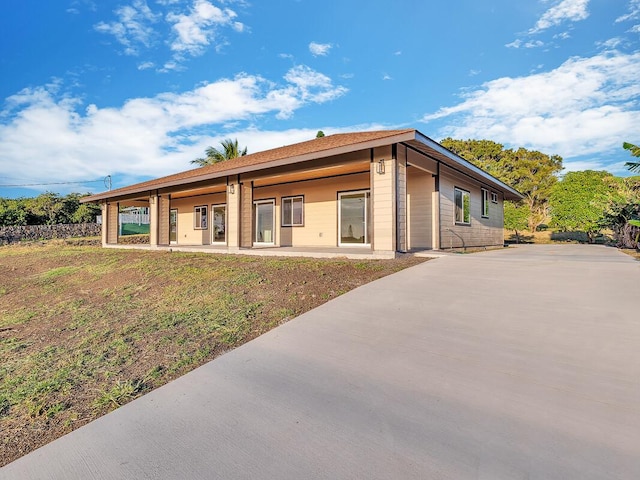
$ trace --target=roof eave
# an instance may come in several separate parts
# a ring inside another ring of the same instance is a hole
[[[524,199],[524,195],[519,192],[468,161],[457,155],[425,135],[416,130],[416,139],[435,151],[470,170],[475,174],[496,185],[503,191],[505,199],[508,200],[518,201]]]
[[[147,185],[136,189],[127,189],[123,191],[116,190],[111,192],[104,192],[86,197],[80,200],[84,203],[95,203],[100,201],[149,192],[209,180],[227,177],[297,163],[334,156],[359,150],[364,150],[406,141],[414,139],[417,131],[413,130],[407,132],[377,139],[333,148],[326,150],[288,157],[263,163],[213,172],[206,174],[159,183],[151,186]]]

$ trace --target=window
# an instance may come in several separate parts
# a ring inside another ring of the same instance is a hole
[[[370,191],[359,191],[357,192],[346,192],[338,194],[339,202],[339,208],[338,212],[339,218],[339,230],[338,245],[343,246],[370,245],[371,233],[370,231],[371,225],[370,219],[371,213]]]
[[[303,196],[292,197],[282,198],[282,226],[304,226],[303,217]]]
[[[207,206],[196,206],[194,210],[194,229],[198,229],[203,230],[207,229]]]
[[[483,188],[481,190],[482,197],[481,195],[482,201],[482,217],[487,218],[489,217],[489,191]]]
[[[458,188],[454,188],[455,206],[455,223],[459,224],[470,225],[470,193],[467,191]]]
[[[495,192],[491,192],[491,202],[497,204],[498,202],[498,194]]]

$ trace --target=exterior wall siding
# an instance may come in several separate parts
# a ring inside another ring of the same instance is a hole
[[[418,249],[433,248],[432,239],[433,208],[432,203],[432,196],[435,189],[435,180],[431,173],[409,166],[407,174],[407,214],[408,218],[407,225],[408,249]]]
[[[240,246],[243,247],[250,248],[253,243],[253,187],[252,182],[245,182],[240,185]]]
[[[397,162],[396,195],[396,250],[403,252],[408,250],[407,227],[408,220],[407,215],[408,206],[407,203],[407,168],[406,157],[398,152]]]
[[[158,197],[158,244],[163,245],[169,245],[169,229],[170,203],[171,205],[170,199],[168,195],[162,195]]]
[[[228,191],[227,196],[227,243],[230,248],[239,248],[240,244],[240,185],[237,183],[230,183],[233,187],[233,193]],[[230,186],[226,189],[229,190]]]
[[[101,204],[102,225],[101,232],[101,241],[102,245],[106,245],[108,242],[108,226],[109,222],[108,209],[108,205],[106,202]]]
[[[371,164],[372,206],[373,237],[372,244],[373,250],[378,251],[395,251],[396,249],[396,169],[396,163],[391,155],[392,151],[391,146],[387,146],[374,149],[373,160]],[[380,159],[385,159],[385,174],[377,174],[376,167]]]
[[[175,209],[178,211],[177,232],[177,245],[207,245],[211,243],[211,224],[212,220],[211,207],[212,204],[224,204],[226,201],[226,196],[223,192],[209,195],[172,199],[166,210],[166,215],[162,213],[162,218],[166,217],[167,229],[166,243],[168,244],[168,229],[169,209]],[[194,208],[197,206],[207,206],[207,229],[195,229],[195,219]]]
[[[286,184],[254,188],[254,200],[275,199],[275,215],[276,227],[275,244],[279,246],[324,247],[335,247],[338,243],[338,192],[369,189],[369,173],[353,174],[330,178],[295,182]],[[283,227],[281,219],[282,203],[282,197],[299,196],[304,196],[303,218],[304,226]]]
[[[108,203],[107,206],[108,213],[107,218],[107,244],[118,244],[119,224],[118,218],[119,212],[119,203]]]
[[[503,221],[503,203],[502,194],[498,191],[498,203],[494,204],[489,199],[489,218],[483,218],[481,210],[481,184],[446,167],[442,165],[440,178],[441,226],[441,249],[500,245],[504,244]],[[455,186],[470,192],[470,203],[471,225],[456,225],[454,213],[454,190]]]

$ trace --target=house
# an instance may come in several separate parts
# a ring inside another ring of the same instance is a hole
[[[125,207],[150,207],[150,248],[205,247],[214,251],[251,252],[264,247],[278,248],[289,247],[313,251],[357,251],[379,257],[393,257],[397,252],[503,245],[503,200],[521,200],[520,193],[453,153],[415,129],[336,134],[265,151],[86,197],[82,201],[100,203],[102,207],[102,242],[104,246],[118,246],[118,212]]]

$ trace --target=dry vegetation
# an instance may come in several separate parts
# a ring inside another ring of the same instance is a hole
[[[361,261],[171,253],[103,249],[59,241],[29,245],[0,247],[0,429],[1,433],[0,466],[183,374],[225,352],[326,301],[358,286],[423,261],[413,257],[384,261]]]

